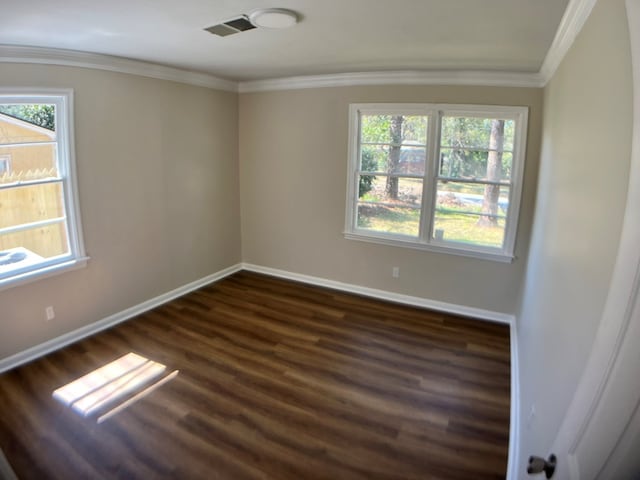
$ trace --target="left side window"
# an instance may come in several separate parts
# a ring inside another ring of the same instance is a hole
[[[69,268],[83,265],[86,261],[83,244],[79,212],[73,144],[73,100],[72,91],[20,92],[0,91],[0,289]]]

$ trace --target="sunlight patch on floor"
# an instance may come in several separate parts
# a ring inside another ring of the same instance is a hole
[[[53,397],[85,417],[99,411],[123,398],[127,395],[135,392],[151,382],[165,372],[167,366],[131,352],[107,364],[72,382],[57,389],[53,393]],[[156,383],[122,404],[123,406],[127,406],[142,393],[148,394]],[[166,377],[158,382],[157,386],[167,382],[170,378]],[[170,374],[171,378],[175,377],[177,371]],[[123,408],[117,407],[113,409],[119,411]]]

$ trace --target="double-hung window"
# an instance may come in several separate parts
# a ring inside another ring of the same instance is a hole
[[[86,260],[83,247],[78,206],[72,136],[72,92],[67,90],[35,91],[16,90],[12,91],[0,91],[0,288],[9,286],[71,267],[82,265]]]
[[[355,104],[350,106],[350,131],[347,206],[345,234],[347,238],[504,261],[512,261],[516,235],[524,165],[528,109],[524,107],[414,104]]]

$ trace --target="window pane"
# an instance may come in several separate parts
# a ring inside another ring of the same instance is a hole
[[[0,224],[0,229],[17,226],[29,223],[44,221],[64,216],[64,204],[62,183],[50,183],[38,185],[24,186],[0,190],[0,203],[1,207]]]
[[[49,90],[42,92],[22,89],[12,92],[6,89],[0,95],[0,287],[11,286],[21,273],[37,270],[41,263],[53,268],[66,267],[83,262],[84,251],[81,233],[75,228],[79,223],[79,213],[75,202],[76,198],[73,158],[69,156],[72,146],[70,137],[73,133],[73,126],[67,106],[73,103],[71,91]],[[68,128],[55,128],[64,125]]]
[[[363,145],[361,153],[361,170],[367,172],[378,172],[415,175],[423,175],[425,169],[426,147],[405,146],[373,145]]]
[[[442,147],[440,155],[439,175],[451,178],[470,179],[494,181],[509,181],[511,177],[513,154],[510,152],[504,152],[480,150],[456,149]]]
[[[388,160],[390,147],[387,145],[363,145],[361,151],[361,163],[360,165],[361,171],[370,172],[388,172]]]
[[[385,175],[372,176],[363,174],[359,179],[359,195],[357,227],[373,231],[415,236],[419,235],[420,212],[422,197],[422,179],[390,177]]]
[[[426,137],[428,129],[428,117],[424,116],[403,116],[404,119],[402,127],[402,143],[411,144],[426,145],[427,141]]]
[[[397,173],[415,175],[424,175],[426,155],[426,147],[416,147],[402,146],[400,150],[399,160],[394,168],[393,173]]]
[[[361,175],[359,179],[359,200],[365,202],[374,202],[398,204],[411,207],[420,206],[422,201],[422,192],[423,180],[420,178],[390,177],[386,175]]]
[[[23,143],[31,143],[55,141],[56,137],[55,132],[55,105],[45,104],[0,104],[0,144]]]
[[[0,183],[13,183],[20,180],[24,181],[48,178],[59,178],[59,173],[57,164],[56,145],[54,144],[41,145],[37,144],[13,146],[0,146],[0,163],[6,167],[4,171],[0,170]]]
[[[398,115],[361,115],[361,142],[366,143],[399,144],[403,143],[425,145],[428,127],[428,116]]]
[[[49,258],[69,253],[68,241],[66,231],[66,223],[61,222],[10,233],[0,234],[0,275],[7,272],[36,264]]]
[[[466,251],[471,256],[486,258],[512,255],[515,231],[505,230],[516,226],[518,213],[510,208],[509,197],[520,193],[522,164],[526,142],[526,107],[460,105],[390,104],[351,104],[350,111],[349,173],[350,189],[357,188],[357,195],[352,195],[346,213],[348,238],[379,239],[381,243],[393,243],[396,236],[399,246],[414,243],[417,248],[455,253]],[[422,210],[424,200],[429,210]]]
[[[387,115],[361,115],[361,141],[364,143],[391,143],[391,132],[390,128],[391,122],[391,116]]]
[[[479,246],[502,247],[504,240],[505,219],[508,212],[508,206],[509,188],[495,186],[449,182],[438,182],[437,198],[434,219],[433,238],[437,240],[460,242]]]
[[[441,139],[441,146],[444,147],[478,149],[495,149],[501,151],[512,151],[514,138],[514,121],[492,118],[459,117],[453,116],[446,116],[442,118]]]
[[[359,204],[358,208],[357,227],[361,229],[417,237],[419,233],[419,228],[420,210],[416,209],[390,206],[369,204]]]

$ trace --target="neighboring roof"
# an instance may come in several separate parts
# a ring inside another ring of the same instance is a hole
[[[0,113],[0,123],[4,122],[5,123],[21,128],[26,129],[33,133],[40,135],[45,136],[49,139],[55,139],[55,132],[51,130],[44,128],[27,121],[18,118],[8,114]]]

